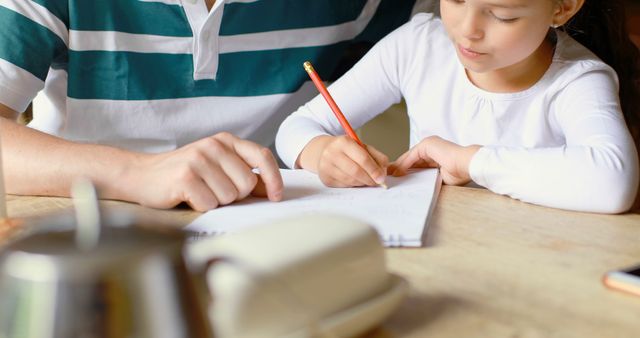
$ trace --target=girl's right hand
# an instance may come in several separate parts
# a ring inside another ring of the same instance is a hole
[[[298,160],[298,166],[316,173],[324,184],[330,187],[342,187],[375,186],[384,182],[389,162],[388,157],[370,145],[365,149],[347,135],[341,136],[319,136],[311,140],[303,150]]]

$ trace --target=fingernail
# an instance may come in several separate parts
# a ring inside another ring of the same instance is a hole
[[[282,198],[282,191],[278,191],[273,194],[273,198],[277,201],[280,201]]]

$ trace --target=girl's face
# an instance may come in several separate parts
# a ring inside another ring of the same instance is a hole
[[[442,19],[449,36],[456,48],[458,57],[467,70],[473,73],[485,74],[490,72],[506,70],[529,64],[533,61],[541,59],[535,56],[545,38],[552,23],[558,0],[441,0],[441,13]]]

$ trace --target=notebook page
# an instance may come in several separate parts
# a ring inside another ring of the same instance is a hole
[[[326,187],[315,174],[302,170],[281,170],[285,188],[282,202],[271,202],[264,198],[250,197],[237,203],[206,212],[191,223],[184,229],[199,234],[220,234],[269,223],[294,216],[326,213],[349,216],[371,225],[378,231],[386,246],[421,246],[423,232],[432,207],[435,203],[440,186],[440,179],[437,169],[420,170],[402,177],[388,176],[386,182],[389,189],[379,187],[337,188]]]

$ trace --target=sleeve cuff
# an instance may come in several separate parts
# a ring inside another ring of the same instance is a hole
[[[486,174],[486,169],[489,164],[488,164],[491,152],[490,148],[486,146],[482,146],[476,153],[472,158],[469,167],[469,174],[471,178],[475,183],[484,187],[487,187],[489,183]]]
[[[315,137],[328,134],[317,131],[318,132],[297,133],[297,137],[288,137],[288,140],[276,140],[276,146],[278,155],[287,167],[292,169],[296,169],[295,164],[299,155],[311,140]],[[290,142],[291,140],[295,140],[295,142]]]
[[[18,93],[4,85],[0,84],[0,103],[1,103],[19,113],[21,113],[25,111],[31,102],[33,98],[29,96],[25,96],[19,93]]]

